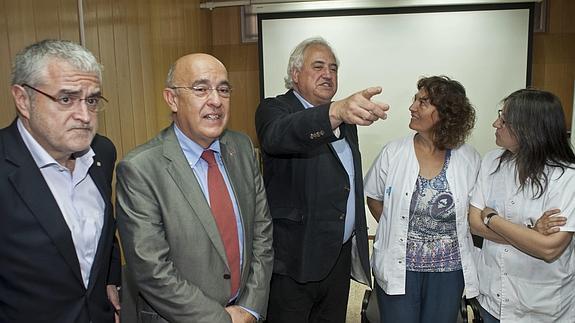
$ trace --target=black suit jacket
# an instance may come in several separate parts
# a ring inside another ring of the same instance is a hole
[[[94,163],[88,172],[99,190],[106,204],[105,220],[87,289],[83,283],[79,264],[70,232],[56,201],[21,137],[15,121],[8,128],[0,129],[0,322],[75,322],[113,322],[114,312],[106,296],[106,283],[119,284],[120,266],[119,250],[114,240],[115,224],[111,202],[111,183],[116,154],[115,148],[109,139],[96,135],[91,146],[95,152]]]
[[[263,152],[264,169],[263,174],[268,200],[273,221],[273,242],[275,254],[274,273],[287,275],[299,282],[317,281],[326,277],[337,260],[342,245],[349,190],[354,188],[356,197],[355,210],[355,231],[360,268],[369,280],[370,275],[365,210],[363,200],[363,186],[361,161],[358,143],[357,130],[355,125],[342,124],[339,128],[352,150],[355,173],[355,183],[350,183],[344,167],[330,143],[337,140],[332,131],[328,115],[330,103],[306,110],[291,89],[286,94],[263,100],[256,112],[256,129]]]

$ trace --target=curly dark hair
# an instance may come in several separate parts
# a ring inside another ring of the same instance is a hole
[[[435,125],[432,130],[434,143],[438,149],[453,149],[462,145],[470,134],[475,124],[475,110],[466,95],[465,88],[457,81],[453,80],[446,76],[433,76],[421,78],[416,85],[418,90],[424,89],[427,93],[430,103],[435,106],[439,117],[439,121]]]

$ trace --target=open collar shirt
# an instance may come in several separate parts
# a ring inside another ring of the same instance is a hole
[[[71,234],[79,263],[84,285],[87,288],[102,229],[104,223],[105,203],[101,194],[88,172],[94,161],[95,152],[90,148],[85,154],[76,157],[73,172],[60,164],[52,157],[46,151],[32,136],[18,119],[17,126],[23,140],[45,180],[53,196],[57,203]]]

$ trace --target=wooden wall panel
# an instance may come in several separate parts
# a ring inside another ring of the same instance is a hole
[[[11,64],[12,58],[9,41],[10,37],[8,26],[6,0],[0,0],[0,129],[6,126],[15,118],[16,114],[12,99],[10,92],[10,83]]]
[[[177,0],[162,1],[158,0],[145,1],[131,0],[90,0],[85,4],[86,34],[86,45],[98,55],[104,67],[104,92],[110,103],[106,110],[100,116],[100,132],[110,137],[115,143],[119,153],[119,158],[136,146],[143,143],[154,136],[171,122],[170,112],[162,97],[165,78],[169,67],[179,56],[198,51],[209,51],[211,46],[211,31],[207,12],[200,10],[197,1]]]
[[[573,100],[575,81],[575,20],[571,17],[575,16],[575,1],[569,0],[548,0],[548,27],[546,32],[540,33],[535,33],[533,44],[533,86],[550,91],[558,95],[562,102],[565,110],[567,125],[570,129],[573,112]]]
[[[239,7],[230,7],[228,8],[217,8],[212,11],[213,49],[213,54],[225,64],[228,70],[230,81],[233,87],[233,91],[231,101],[231,115],[229,127],[231,129],[243,132],[249,135],[255,145],[258,145],[257,137],[254,124],[255,112],[259,103],[259,64],[257,43],[248,43],[246,44],[241,42],[241,22],[240,17],[241,11]]]
[[[83,0],[86,47],[92,50],[104,67],[103,82],[103,94],[110,101],[105,110],[99,116],[99,132],[111,138],[117,147],[120,158],[131,149],[154,136],[171,122],[170,112],[162,97],[162,92],[168,68],[179,56],[194,52],[211,52],[212,37],[210,11],[199,9],[199,1],[179,0]],[[52,0],[48,1],[28,0],[0,0],[0,128],[7,125],[16,117],[9,89],[11,61],[17,52],[34,41],[46,38],[80,40],[77,0]]]
[[[12,122],[16,115],[10,91],[10,80],[11,66],[14,56],[22,49],[33,42],[47,38],[64,38],[79,42],[77,7],[77,0],[42,1],[32,0],[0,0],[0,128],[6,126]]]

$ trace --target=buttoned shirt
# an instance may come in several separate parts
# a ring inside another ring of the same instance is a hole
[[[419,164],[415,154],[414,135],[402,138],[392,141],[386,144],[370,168],[365,178],[364,189],[367,197],[383,202],[383,210],[378,224],[371,262],[376,281],[387,294],[394,295],[405,295],[406,267],[406,247],[409,222],[409,214],[412,197],[419,172]],[[467,218],[469,203],[469,197],[475,184],[480,164],[480,155],[470,146],[465,144],[460,147],[451,151],[451,158],[446,176],[454,199],[456,219],[456,231],[465,286],[465,293],[468,298],[477,296],[478,292],[477,272],[473,258],[476,252],[469,229]]]
[[[340,161],[345,169],[349,179],[350,187],[353,187],[354,179],[355,175],[354,170],[353,157],[351,148],[345,138],[342,138],[331,143],[330,144],[336,153]],[[349,192],[347,202],[343,243],[347,242],[352,235],[355,228],[355,190],[350,188]],[[306,100],[298,93],[294,90],[295,95],[302,104],[305,109],[313,108],[313,105]],[[334,134],[339,137],[339,128],[335,129]]]
[[[479,302],[488,312],[503,322],[575,322],[575,243],[573,239],[559,258],[549,263],[531,256],[512,246],[484,240],[478,262],[478,268],[480,289]],[[567,223],[559,229],[563,231],[575,232],[575,169],[567,169],[563,172],[558,168],[547,167],[545,171],[549,180],[547,189],[540,198],[533,199],[533,191],[530,185],[526,185],[523,191],[518,190],[519,186],[513,161],[502,163],[500,169],[496,171],[503,148],[490,152],[484,157],[477,185],[472,195],[471,204],[480,209],[491,207],[502,217],[511,222],[524,225],[535,223],[544,212],[553,208],[561,209],[561,214],[567,218]]]
[[[105,203],[97,187],[88,173],[93,161],[94,152],[91,148],[81,156],[75,156],[75,165],[72,171],[60,164],[52,157],[46,151],[31,135],[23,125],[19,118],[17,125],[24,142],[45,180],[60,210],[69,229],[79,263],[84,286],[88,287],[91,270],[97,249],[104,221]]]

